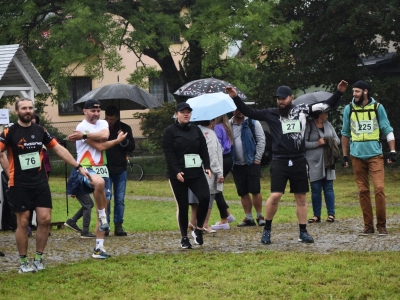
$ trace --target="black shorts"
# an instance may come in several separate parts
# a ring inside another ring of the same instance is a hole
[[[307,162],[306,158],[301,158],[299,159],[291,159],[292,165],[293,166],[289,166],[289,160],[272,160],[270,166],[271,188],[271,193],[275,192],[284,193],[288,179],[290,183],[290,193],[305,193],[309,192],[308,176],[307,169]]]
[[[245,195],[249,193],[256,194],[260,194],[260,188],[261,164],[254,164],[249,165],[234,165],[232,172],[238,195],[241,196]]]
[[[7,193],[9,201],[13,208],[13,212],[22,212],[35,209],[37,207],[52,208],[52,202],[51,193],[48,185],[47,184],[42,187],[36,188],[26,188],[19,186],[14,186],[10,187]]]

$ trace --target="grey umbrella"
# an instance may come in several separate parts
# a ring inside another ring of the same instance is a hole
[[[73,104],[81,108],[83,108],[85,101],[92,99],[96,99],[100,101],[103,109],[110,105],[115,105],[121,110],[135,110],[140,109],[153,108],[161,106],[160,102],[155,96],[134,85],[117,83],[103,86],[95,89],[87,93]]]
[[[304,94],[296,98],[293,102],[294,105],[305,104],[314,104],[320,102],[322,102],[328,100],[333,94],[328,92],[322,91],[317,91],[319,92],[315,92]]]

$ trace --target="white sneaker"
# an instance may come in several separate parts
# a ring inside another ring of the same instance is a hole
[[[231,214],[227,217],[228,223],[229,223],[233,222],[237,219]]]
[[[18,273],[19,271],[19,273],[36,272],[36,268],[32,266],[29,262],[30,261],[26,261],[20,265]]]
[[[42,259],[38,259],[40,260],[34,260],[32,264],[32,265],[36,270],[37,271],[43,270],[45,269],[45,265]]]
[[[100,225],[99,230],[101,231],[105,231],[109,230],[109,225],[107,221],[107,217],[105,216],[101,216],[99,217]]]
[[[212,229],[215,230],[226,230],[230,229],[229,223],[226,223],[222,224],[219,222],[215,223],[217,224],[211,226]]]

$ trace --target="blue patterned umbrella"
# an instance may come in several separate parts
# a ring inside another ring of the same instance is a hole
[[[228,82],[214,78],[206,78],[192,81],[184,85],[177,90],[174,94],[181,96],[191,97],[195,97],[203,94],[216,93],[221,92],[225,93],[225,86],[233,86],[236,90],[240,98],[244,99],[248,98],[239,90],[234,86]]]

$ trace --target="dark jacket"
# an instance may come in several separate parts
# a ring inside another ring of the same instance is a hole
[[[125,140],[119,144],[107,150],[106,149],[107,161],[107,167],[110,174],[117,174],[127,170],[127,155],[132,152],[135,148],[135,141],[132,134],[132,130],[130,126],[118,120],[114,126],[110,131],[109,140],[114,140],[117,138],[119,129],[123,132],[128,132],[127,136]]]
[[[202,160],[203,165],[205,169],[210,169],[210,161],[206,141],[202,132],[197,125],[189,124],[183,125],[176,123],[166,128],[163,137],[163,150],[165,154],[167,163],[167,174],[168,178],[175,179],[179,172],[184,172],[183,178],[196,178],[202,176],[204,177],[204,172],[202,167],[185,168],[184,155],[187,154],[198,154]]]

